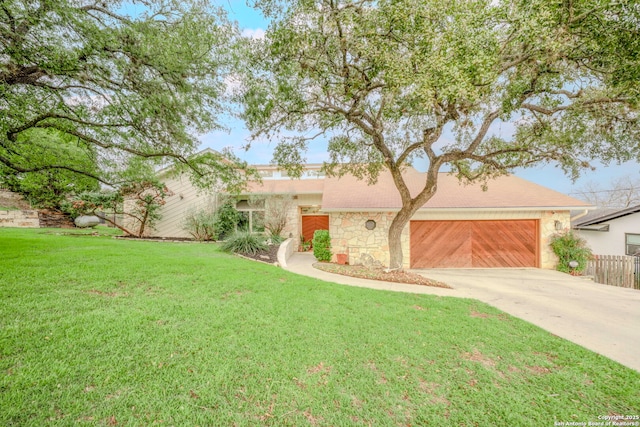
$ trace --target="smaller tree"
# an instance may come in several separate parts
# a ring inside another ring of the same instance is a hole
[[[286,226],[288,221],[288,214],[294,203],[293,197],[290,193],[283,195],[273,195],[268,198],[265,207],[265,221],[264,225],[269,234],[272,238],[276,238],[280,237]]]
[[[165,203],[165,198],[173,194],[165,185],[156,180],[148,180],[142,182],[130,183],[123,185],[117,190],[109,190],[97,192],[86,192],[79,195],[71,202],[69,210],[73,216],[88,214],[94,215],[99,217],[130,235],[142,238],[149,229],[153,227],[160,218],[160,209]],[[116,217],[124,218],[120,223]]]
[[[224,201],[216,211],[216,216],[215,227],[217,234],[217,240],[223,240],[230,236],[235,232],[240,219],[240,214],[235,206],[235,199],[229,198]]]

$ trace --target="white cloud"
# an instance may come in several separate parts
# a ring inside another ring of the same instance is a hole
[[[258,29],[244,29],[242,32],[242,36],[245,37],[253,39],[264,39],[265,37],[265,32],[266,31],[261,28],[256,28]]]

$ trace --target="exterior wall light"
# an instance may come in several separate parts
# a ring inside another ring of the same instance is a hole
[[[367,220],[365,223],[365,227],[367,230],[371,230],[375,229],[376,225],[376,222],[373,220]]]

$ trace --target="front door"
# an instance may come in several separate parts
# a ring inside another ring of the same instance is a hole
[[[314,232],[317,230],[329,230],[329,215],[303,215],[302,218],[302,234],[304,241],[312,241]]]

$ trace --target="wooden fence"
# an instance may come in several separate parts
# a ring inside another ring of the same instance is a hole
[[[585,273],[587,275],[593,276],[595,282],[614,286],[638,289],[640,289],[640,257],[603,255],[595,255],[593,259],[588,264]]]

